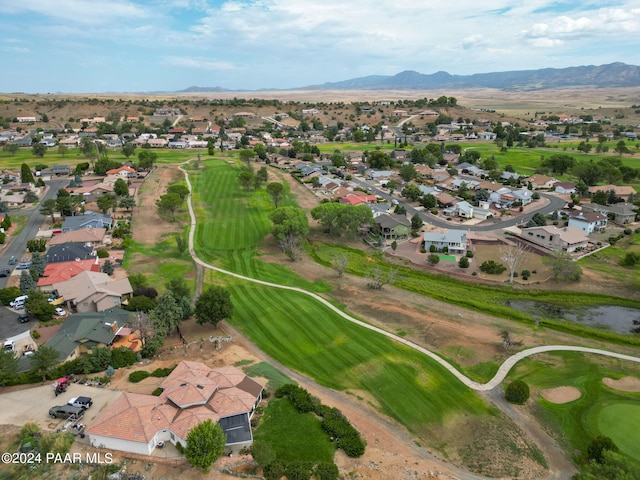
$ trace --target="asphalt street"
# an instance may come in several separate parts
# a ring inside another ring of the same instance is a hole
[[[541,193],[539,194],[550,202],[547,205],[523,215],[515,217],[509,217],[505,219],[494,217],[489,220],[492,223],[485,223],[481,225],[477,225],[463,226],[464,229],[474,231],[490,231],[509,227],[528,222],[536,213],[540,213],[544,215],[551,213],[564,207],[566,202],[557,196]],[[444,221],[425,211],[420,211],[408,204],[399,196],[392,196],[387,192],[380,189],[361,179],[353,178],[352,181],[375,194],[389,201],[393,199],[397,200],[399,204],[404,206],[408,214],[412,216],[417,213],[421,217],[424,222],[443,228],[452,228],[454,225],[450,222]]]
[[[7,268],[13,271],[16,265],[7,265],[11,256],[15,256],[19,261],[27,251],[26,246],[27,241],[35,237],[43,222],[44,217],[39,211],[39,207],[35,207],[23,210],[9,210],[10,217],[25,216],[29,217],[23,229],[18,235],[11,239],[8,245],[6,244],[0,248],[0,268]],[[58,189],[66,187],[69,183],[69,179],[53,180],[47,182],[48,190],[41,201],[51,198],[56,198]],[[5,288],[8,281],[7,276],[0,279],[0,288]]]

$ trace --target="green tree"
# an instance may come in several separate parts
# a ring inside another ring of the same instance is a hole
[[[68,152],[69,150],[67,146],[63,144],[60,144],[58,147],[58,154],[62,157],[64,158]]]
[[[592,202],[595,203],[602,205],[607,205],[608,201],[608,193],[602,190],[598,190],[593,194],[592,198]]]
[[[377,150],[370,152],[368,157],[368,161],[370,168],[377,169],[383,169],[389,167],[393,163],[391,158],[389,154],[382,151]]]
[[[408,184],[403,188],[401,192],[402,196],[403,196],[413,201],[417,201],[422,195],[422,193],[417,185],[413,184]]]
[[[25,302],[25,308],[27,312],[35,316],[39,320],[43,322],[52,321],[56,307],[50,304],[45,294],[36,290],[31,290],[27,292],[29,297]],[[30,274],[26,273],[31,278],[32,278]]]
[[[30,363],[31,371],[42,375],[43,382],[46,381],[48,373],[54,369],[59,361],[59,352],[52,347],[44,345],[34,352],[34,353],[30,358]]]
[[[24,163],[21,166],[21,183],[35,183],[35,180],[28,164]]]
[[[44,144],[38,143],[36,143],[32,145],[32,153],[34,157],[43,158],[46,153],[47,149],[47,148]]]
[[[13,156],[19,151],[19,146],[8,142],[3,146],[3,151]]]
[[[573,167],[572,171],[573,175],[577,177],[581,181],[590,186],[596,185],[603,177],[603,173],[601,167],[597,164],[590,161],[583,161],[578,163]]]
[[[156,306],[149,314],[150,321],[156,333],[164,337],[179,327],[182,320],[182,308],[181,306],[171,292],[167,291],[158,298]]]
[[[119,205],[120,208],[124,208],[129,211],[131,211],[136,204],[136,202],[134,198],[130,196],[125,196],[120,200]]]
[[[355,206],[331,202],[314,207],[311,211],[311,216],[316,220],[331,234],[339,234],[349,232],[356,233],[358,228],[363,225],[370,225],[373,221],[373,216],[371,210],[365,205],[361,205]]]
[[[148,149],[142,149],[138,154],[139,167],[146,170],[151,169],[155,163],[157,159],[157,153],[152,152]]]
[[[254,184],[254,173],[249,170],[244,170],[239,173],[238,180],[242,188],[244,188],[247,193],[249,193]]]
[[[284,193],[284,187],[282,183],[277,182],[273,182],[266,185],[266,192],[270,195],[273,201],[276,208],[277,209],[283,197]]]
[[[256,152],[252,149],[244,149],[239,152],[240,159],[246,163],[248,166],[254,160],[256,156]]]
[[[110,276],[113,275],[115,267],[113,263],[109,260],[106,260],[103,264],[101,268],[101,272],[105,273]]]
[[[163,195],[158,199],[156,203],[158,210],[161,215],[169,214],[172,222],[175,221],[175,214],[182,206],[183,202],[177,194],[173,193],[168,193]]]
[[[396,190],[398,186],[398,182],[397,181],[392,179],[387,182],[385,186],[389,190],[391,195],[392,195],[395,190]]]
[[[99,196],[96,202],[97,206],[101,210],[104,215],[111,209],[115,207],[116,203],[116,196],[109,194],[104,194]]]
[[[13,351],[3,349],[0,353],[0,386],[5,386],[10,379],[12,379],[17,372],[18,368],[18,359],[15,355]]]
[[[273,223],[272,233],[279,243],[283,251],[291,260],[295,260],[299,255],[301,251],[300,245],[309,232],[309,226],[306,214],[303,210],[295,207],[284,207],[272,211],[269,215],[270,219]]]
[[[119,178],[115,181],[114,186],[114,192],[117,197],[125,197],[129,195],[129,187],[127,183],[123,179]]]
[[[220,425],[208,419],[197,425],[188,432],[186,440],[185,457],[189,463],[196,467],[201,468],[206,474],[213,463],[223,454],[226,441],[226,437]]]
[[[181,200],[185,200],[189,194],[189,189],[186,184],[182,183],[171,184],[167,189],[167,193],[174,193],[178,195],[181,199]]]
[[[413,179],[417,177],[417,173],[413,164],[414,163],[407,163],[400,168],[399,173],[400,177],[406,182],[408,182]]]
[[[127,158],[131,157],[135,153],[136,147],[133,143],[126,143],[122,148],[122,154]]]
[[[462,256],[464,257],[461,257],[458,263],[458,265],[459,267],[464,269],[469,268],[469,260],[466,256]]]
[[[418,231],[422,227],[424,223],[422,219],[418,213],[416,213],[411,219],[411,229],[414,231]]]
[[[32,253],[35,252],[46,252],[47,240],[43,238],[36,238],[27,241],[27,247],[28,251]]]
[[[191,298],[191,290],[185,279],[181,277],[177,277],[168,281],[165,285],[167,291],[171,292],[175,299],[187,298]]]
[[[37,251],[32,253],[31,264],[30,269],[29,269],[32,276],[36,280],[43,275],[47,264],[44,256],[39,252]]]
[[[546,226],[547,224],[546,218],[540,213],[535,213],[526,225],[528,227],[542,226]]]
[[[155,300],[144,295],[138,295],[129,299],[127,306],[125,308],[126,310],[136,312],[149,312],[156,307],[156,302]]]
[[[197,324],[209,323],[215,326],[221,321],[232,316],[234,310],[229,291],[219,286],[209,286],[198,298],[195,305],[195,313]]]
[[[549,266],[551,270],[554,279],[561,282],[576,281],[580,279],[582,275],[581,267],[575,262],[573,260],[571,254],[560,250],[555,250],[551,256],[545,257],[543,258],[543,262]]]
[[[427,260],[430,265],[437,265],[440,261],[440,257],[438,254],[434,253],[433,253],[428,256]]]
[[[619,154],[620,157],[621,155],[625,153],[629,153],[629,149],[628,149],[624,140],[619,140],[614,148],[614,151]]]
[[[606,436],[596,436],[592,440],[588,446],[587,451],[587,456],[590,461],[594,461],[598,463],[603,463],[604,458],[602,454],[606,451],[618,452],[618,449],[612,439]]]
[[[511,403],[523,405],[528,399],[530,394],[529,386],[525,382],[521,380],[514,380],[506,386],[505,393],[505,399]]]
[[[573,480],[633,480],[640,479],[640,464],[617,452],[604,449],[602,453],[602,462],[593,461],[583,465],[580,472],[572,477]]]
[[[436,197],[432,194],[425,194],[423,198],[422,203],[423,207],[427,209],[432,209],[436,207],[437,205],[437,201]]]
[[[575,159],[569,155],[563,154],[557,154],[551,156],[547,158],[542,162],[542,166],[551,169],[552,172],[561,175],[570,170],[574,167],[575,163]]]
[[[22,293],[25,294],[36,288],[36,282],[33,277],[28,270],[22,270],[20,277],[19,287]]]

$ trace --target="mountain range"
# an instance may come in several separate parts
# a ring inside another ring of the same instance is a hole
[[[424,74],[413,71],[404,71],[392,76],[374,75],[335,82],[297,88],[288,90],[389,90],[406,89],[425,90],[439,88],[458,89],[481,88],[492,88],[504,90],[538,90],[565,87],[587,86],[592,87],[631,87],[640,86],[640,67],[619,62],[597,66],[580,66],[574,67],[486,73],[467,75],[454,75],[441,71],[431,74]],[[220,87],[197,87],[193,86],[179,92],[218,92],[226,90]]]

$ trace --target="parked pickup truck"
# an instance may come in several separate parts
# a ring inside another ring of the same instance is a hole
[[[74,406],[76,407],[80,407],[86,410],[87,409],[91,407],[93,403],[91,397],[81,396],[80,397],[76,397],[72,398],[68,401],[68,405]]]
[[[68,405],[63,405],[61,406],[56,406],[52,407],[49,411],[49,415],[53,418],[59,418],[66,419],[74,415],[78,418],[81,418],[84,414],[85,408]]]

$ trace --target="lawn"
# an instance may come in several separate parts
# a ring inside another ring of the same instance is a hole
[[[307,295],[246,282],[212,272],[205,275],[205,281],[226,284],[231,291],[235,312],[232,321],[260,348],[278,361],[310,376],[325,386],[342,390],[364,390],[370,392],[377,408],[418,432],[427,423],[441,423],[458,414],[471,415],[493,413],[491,408],[433,361],[380,335],[349,323]],[[240,190],[237,180],[238,169],[225,162],[214,160],[207,163],[208,168],[193,176],[194,196],[199,225],[196,231],[196,251],[206,261],[255,278],[321,291],[327,289],[327,285],[308,282],[298,277],[284,267],[261,262],[256,250],[269,230],[268,212],[273,207],[262,191],[249,195]]]
[[[313,412],[299,413],[287,398],[271,400],[254,434],[254,450],[264,452],[268,450],[272,460],[279,460],[285,462],[296,462],[327,463],[332,464],[336,446],[331,442],[327,433],[322,429],[320,420]]]
[[[637,364],[615,360],[604,360],[595,362],[593,356],[571,352],[560,352],[537,357],[518,363],[509,375],[508,381],[519,378],[531,385],[540,415],[546,425],[568,444],[571,448],[584,452],[591,439],[599,434],[610,436],[624,453],[640,461],[640,452],[637,447],[640,436],[640,393],[631,393],[613,389],[603,385],[603,377],[619,378],[628,374],[640,378],[640,370]],[[581,397],[577,400],[564,404],[555,404],[537,396],[537,391],[561,386],[573,386],[581,390]]]

